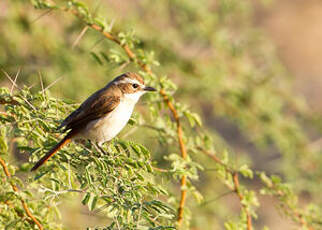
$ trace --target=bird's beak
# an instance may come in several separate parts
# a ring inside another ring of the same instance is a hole
[[[145,88],[144,86],[144,91],[158,91],[156,89],[152,87],[146,86]]]

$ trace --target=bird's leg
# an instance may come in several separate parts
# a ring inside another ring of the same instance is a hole
[[[102,148],[102,144],[97,143],[97,146],[100,151],[103,155],[106,155],[108,153]]]
[[[83,147],[85,149],[89,151],[91,151],[90,148],[92,147],[90,147],[92,143],[91,142],[89,139],[89,145],[88,142],[84,139],[79,139],[77,143],[81,144]]]
[[[97,151],[103,155],[108,155],[109,153],[105,151],[102,147],[102,144],[95,142],[97,143],[93,143],[94,146]]]
[[[96,142],[94,142],[90,140],[88,140],[91,146],[94,146],[95,150],[99,153],[97,155],[95,151],[92,150],[94,149],[88,149],[84,144],[84,148],[88,150],[94,154],[94,155],[98,157],[100,154],[101,156],[101,153],[99,149],[97,147],[95,143]]]
[[[99,146],[97,142],[92,142],[92,144],[96,150],[98,152],[102,155],[104,155],[105,154],[103,148],[102,150],[101,146]]]
[[[111,155],[110,151],[111,149],[110,150],[109,145],[107,149],[109,150],[104,150],[102,147],[102,143],[100,146],[98,143],[98,146],[105,155]],[[110,144],[110,141],[106,142],[104,143]]]

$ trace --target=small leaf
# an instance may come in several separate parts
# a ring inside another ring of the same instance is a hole
[[[6,138],[6,129],[4,128],[2,128],[0,132],[0,153],[5,153],[9,150],[8,149]]]
[[[137,122],[134,118],[130,118],[128,122],[128,124],[133,126],[133,125],[137,124]]]
[[[245,164],[243,165],[239,168],[240,173],[245,177],[252,178],[253,178],[253,171],[248,167],[249,166]]]
[[[96,53],[92,52],[90,52],[91,55],[97,62],[98,63],[101,65],[103,65],[103,63],[100,58]]]
[[[88,202],[90,198],[90,193],[86,193],[84,197],[81,202],[82,202],[83,205],[86,205]]]
[[[92,196],[88,203],[89,210],[92,211],[95,209],[97,203],[98,197],[99,196]]]

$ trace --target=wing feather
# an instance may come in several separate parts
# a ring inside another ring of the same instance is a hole
[[[91,121],[95,120],[104,116],[113,111],[117,106],[120,102],[120,92],[118,92],[116,88],[112,86],[103,88],[92,95],[85,101],[80,105],[80,107],[70,114],[62,123],[59,127],[59,129],[65,127],[64,131],[65,130],[74,129],[80,129],[84,127]]]

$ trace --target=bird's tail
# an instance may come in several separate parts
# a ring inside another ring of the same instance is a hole
[[[70,142],[72,137],[75,136],[71,133],[73,132],[70,132],[58,143],[44,156],[35,164],[31,170],[32,171],[36,170],[37,169],[42,165],[51,157],[62,148],[62,147]]]

